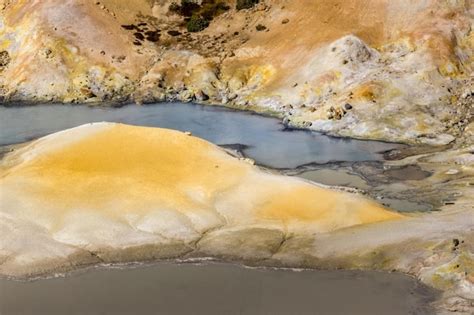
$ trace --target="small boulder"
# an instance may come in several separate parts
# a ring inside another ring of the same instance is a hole
[[[0,70],[8,65],[10,62],[11,61],[9,53],[6,51],[1,51],[0,54]]]
[[[194,95],[191,91],[187,90],[184,90],[179,93],[179,99],[183,102],[191,102],[194,96]]]

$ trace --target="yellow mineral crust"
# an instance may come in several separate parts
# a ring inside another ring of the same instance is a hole
[[[1,244],[0,255],[14,261],[13,257],[25,255],[25,245],[17,241],[38,230],[50,236],[51,242],[91,249],[128,247],[169,241],[192,242],[198,240],[209,229],[254,226],[276,228],[284,233],[313,232],[326,232],[350,226],[400,218],[402,217],[356,195],[331,190],[297,179],[267,173],[250,164],[233,157],[213,144],[178,131],[107,123],[85,125],[44,137],[3,158],[0,183],[1,199],[1,215],[9,220],[9,224],[0,229],[1,238],[7,237],[13,241]]]

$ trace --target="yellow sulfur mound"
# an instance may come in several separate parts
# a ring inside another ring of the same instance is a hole
[[[399,214],[391,212],[356,195],[338,192],[297,179],[265,173],[257,167],[233,157],[213,144],[178,131],[105,123],[80,126],[42,138],[3,158],[0,185],[2,204],[0,215],[5,218],[0,225],[0,238],[9,240],[0,244],[0,258],[7,259],[7,264],[0,266],[0,272],[19,264],[28,265],[63,253],[62,247],[72,246],[89,250],[120,249],[149,244],[158,245],[176,241],[189,244],[200,240],[204,233],[212,229],[260,227],[279,230],[284,233],[325,232],[350,226],[400,218]],[[38,238],[37,234],[47,239],[39,246],[25,240]],[[49,248],[42,251],[37,249],[47,243]]]

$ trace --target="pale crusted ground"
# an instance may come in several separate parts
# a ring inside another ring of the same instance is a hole
[[[396,270],[415,275],[424,282],[444,291],[443,299],[439,300],[439,309],[468,313],[472,310],[474,210],[471,184],[473,163],[469,146],[457,150],[412,157],[391,163],[412,164],[416,160],[433,174],[429,179],[434,187],[453,175],[451,159],[457,159],[458,179],[450,181],[458,193],[455,207],[448,205],[436,213],[403,215],[388,211],[356,194],[344,193],[301,180],[265,172],[205,141],[178,131],[104,123],[97,123],[66,130],[37,140],[16,149],[2,158],[0,184],[1,195],[0,222],[0,273],[5,276],[27,277],[71,270],[85,265],[176,258],[184,259],[210,257],[239,261],[254,265],[269,265],[294,267]]]
[[[472,116],[472,101],[466,105],[458,100],[472,94],[472,67],[474,40],[472,32],[473,16],[473,0],[441,1],[336,0],[312,1],[266,0],[250,10],[236,11],[234,1],[229,1],[232,9],[217,17],[205,31],[188,34],[182,24],[182,17],[167,10],[170,1],[118,1],[51,0],[37,1],[4,1],[0,17],[0,51],[6,59],[0,67],[0,96],[9,101],[43,102],[48,101],[72,102],[123,101],[150,102],[176,99],[217,104],[270,112],[282,116],[287,124],[348,136],[415,143],[444,144],[452,142]],[[160,35],[158,40],[139,40],[140,35],[150,31]],[[265,31],[256,31],[257,24],[267,26]],[[180,31],[177,36],[169,35],[168,31]],[[122,25],[136,27],[127,30]]]
[[[176,251],[173,255],[183,254],[190,250],[207,235],[218,233],[231,234],[236,231],[254,230],[264,239],[262,244],[255,238],[255,245],[249,244],[248,257],[253,257],[253,246],[260,246],[265,251],[271,251],[265,245],[277,246],[288,235],[307,231],[323,233],[355,225],[402,218],[399,214],[388,211],[360,197],[323,188],[303,181],[262,172],[257,167],[233,157],[210,143],[177,131],[102,123],[81,126],[42,138],[5,157],[2,164],[1,189],[2,239],[8,241],[2,242],[0,271],[5,275],[25,275],[54,271],[56,265],[64,265],[63,259],[86,250],[106,259],[108,251],[124,256],[125,261],[132,259],[123,253],[129,247],[156,246],[158,250],[139,254],[138,259],[170,256],[168,252],[160,256],[161,247],[169,247]],[[38,239],[35,234],[45,238],[38,242],[24,243],[23,239]],[[46,265],[47,260],[58,260],[57,264]]]

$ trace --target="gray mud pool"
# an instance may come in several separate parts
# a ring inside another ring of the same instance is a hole
[[[161,263],[152,266],[122,269],[98,269],[76,272],[66,277],[26,282],[0,280],[0,314],[86,314],[90,315],[99,314],[197,314],[215,315],[228,314],[310,314],[333,315],[385,315],[434,314],[429,304],[436,296],[436,292],[420,284],[411,277],[396,273],[349,271],[300,271],[261,269],[250,269],[228,264],[180,264]]]

